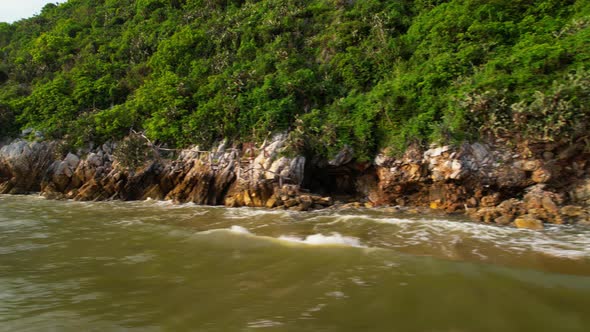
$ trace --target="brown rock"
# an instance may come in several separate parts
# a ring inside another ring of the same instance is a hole
[[[285,207],[290,208],[296,206],[298,203],[299,202],[295,199],[289,199],[285,201],[284,202]]]
[[[536,195],[528,194],[525,197],[525,207],[527,210],[534,209],[542,208],[542,197]]]
[[[314,197],[313,200],[314,203],[317,204],[325,206],[328,206],[333,205],[333,201],[332,197]]]
[[[239,207],[240,205],[238,203],[236,198],[234,197],[229,196],[225,198],[225,206],[230,207]]]
[[[549,222],[560,225],[565,223],[565,221],[561,216],[557,215],[550,219]]]
[[[476,209],[468,209],[467,212],[471,219],[477,221],[489,223],[493,222],[497,218],[501,216],[501,214],[499,210],[495,207],[482,207],[484,208]]]
[[[250,207],[254,206],[253,205],[253,202],[249,192],[250,191],[246,190],[243,193],[243,197],[244,205]]]
[[[534,171],[540,168],[541,164],[538,160],[525,160],[527,161],[523,161],[521,165],[521,169],[525,171]]]
[[[267,208],[272,208],[276,206],[277,204],[277,197],[273,195],[266,201],[265,206]]]
[[[544,196],[542,199],[542,205],[544,209],[548,211],[548,212],[556,215],[559,213],[559,209],[555,202],[548,196]]]
[[[263,206],[262,197],[261,197],[262,195],[256,191],[252,190],[250,193],[250,196],[252,201],[251,206],[258,207],[259,207]]]
[[[486,207],[491,207],[497,205],[500,201],[500,195],[499,193],[495,193],[492,195],[488,195],[481,198],[481,203],[480,201],[481,206]]]
[[[514,209],[515,202],[511,199],[510,200],[506,200],[502,202],[497,207],[503,211],[510,211],[513,209]]]
[[[551,216],[545,209],[541,208],[531,208],[533,209],[528,209],[526,212],[528,215],[536,219],[550,220],[551,218]]]
[[[288,210],[292,211],[296,211],[300,212],[303,211],[307,211],[306,207],[304,205],[300,204],[298,205],[296,205],[288,208]]]
[[[514,221],[514,223],[517,228],[521,228],[535,230],[540,230],[544,229],[544,226],[542,221],[533,217],[529,215],[524,215],[517,217]]]
[[[546,183],[552,178],[551,173],[548,169],[541,167],[533,172],[531,178],[531,180],[537,183]]]
[[[466,205],[469,207],[476,207],[477,205],[477,199],[474,197],[469,198],[466,202]]]
[[[590,205],[590,179],[584,179],[586,180],[580,182],[570,193],[575,203]]]
[[[299,197],[299,198],[301,209],[302,211],[306,211],[310,209],[313,203],[312,198],[308,195],[303,195]]]
[[[507,215],[502,215],[494,220],[495,223],[501,225],[506,225],[510,224],[513,220],[513,219],[511,216]]]
[[[570,217],[578,217],[584,214],[584,210],[582,207],[573,205],[569,205],[562,207],[560,211],[563,215]]]

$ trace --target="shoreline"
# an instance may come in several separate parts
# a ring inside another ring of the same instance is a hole
[[[588,155],[576,147],[566,147],[563,153],[535,147],[538,151],[525,156],[520,149],[501,147],[480,143],[435,147],[425,150],[411,146],[402,157],[393,158],[383,151],[371,162],[360,163],[354,160],[352,151],[345,147],[332,161],[309,161],[302,155],[286,156],[288,135],[282,134],[257,147],[244,148],[237,144],[231,146],[225,141],[210,151],[201,151],[197,148],[181,150],[176,158],[165,159],[144,145],[143,160],[130,168],[124,159],[133,155],[121,150],[125,142],[105,144],[84,153],[59,153],[59,142],[29,142],[17,139],[0,148],[0,194],[24,194],[36,192],[48,199],[70,199],[82,201],[113,200],[168,200],[179,203],[191,202],[199,205],[237,207],[259,207],[297,211],[305,211],[332,208],[363,208],[415,209],[431,214],[458,215],[464,213],[466,218],[485,223],[543,230],[545,224],[561,224],[586,223],[590,222],[590,166],[586,161]]]

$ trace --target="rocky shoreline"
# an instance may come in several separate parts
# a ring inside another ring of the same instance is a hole
[[[3,145],[0,150],[0,194],[25,194],[37,192],[50,199],[71,199],[83,201],[104,200],[169,200],[207,205],[224,205],[230,207],[261,207],[302,211],[335,207],[414,206],[452,213],[466,213],[474,221],[533,229],[543,229],[545,224],[590,223],[590,157],[582,144],[570,144],[564,147],[550,144],[513,146],[498,141],[491,144],[475,143],[426,149],[411,147],[400,157],[389,156],[385,150],[371,162],[359,162],[353,159],[351,149],[345,148],[331,161],[308,160],[302,155],[290,156],[287,152],[289,135],[281,134],[257,147],[253,144],[231,145],[224,141],[210,151],[201,151],[198,147],[178,151],[164,159],[157,151],[136,167],[123,167],[121,151],[117,154],[118,143],[111,143],[76,153],[64,152],[58,141],[30,142],[19,139]]]

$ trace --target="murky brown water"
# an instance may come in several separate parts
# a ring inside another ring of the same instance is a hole
[[[397,214],[376,210],[327,211],[312,213],[294,213],[249,209],[230,209],[189,205],[175,206],[165,202],[111,202],[89,203],[49,201],[36,197],[0,196],[0,331],[397,331],[590,331],[590,229],[582,227],[556,227],[537,232],[446,220],[442,217]]]

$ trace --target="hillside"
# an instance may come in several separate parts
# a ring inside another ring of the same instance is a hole
[[[583,0],[362,0],[173,0],[71,0],[61,5],[46,5],[40,15],[11,24],[0,23],[0,136],[14,136],[27,127],[42,131],[47,138],[64,138],[75,147],[124,137],[132,129],[143,132],[154,141],[175,148],[197,143],[205,147],[225,137],[244,142],[260,141],[277,131],[292,130],[296,145],[307,153],[332,157],[344,144],[351,146],[360,160],[371,158],[379,147],[401,152],[409,143],[454,142],[491,137],[544,142],[564,142],[586,138],[590,121],[590,2]]]

